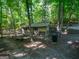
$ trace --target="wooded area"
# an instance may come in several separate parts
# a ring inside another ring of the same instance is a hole
[[[50,21],[53,23],[55,23],[59,20],[58,17],[59,10],[61,12],[59,8],[63,9],[62,10],[63,13],[64,11],[64,18],[63,22],[65,23],[66,22],[67,23],[71,21],[78,21],[79,11],[78,13],[79,7],[78,8],[79,1],[77,0],[71,0],[73,1],[65,0],[60,0],[60,3],[59,0],[50,0],[52,1],[46,0],[47,1],[40,0],[36,1],[38,0],[31,0],[33,1],[29,0],[29,2],[27,3],[28,0],[18,0],[16,1],[12,0],[8,0],[4,1],[6,0],[1,0],[0,3],[0,21],[1,27],[7,29],[8,28],[12,28],[10,27],[18,29],[19,28],[25,25],[28,25],[29,21],[28,19],[28,15],[27,8],[31,9],[29,11],[30,15],[33,15],[29,17],[32,19],[30,21],[34,23],[42,22],[43,21],[47,21],[45,20]],[[29,7],[25,6],[29,4]],[[60,5],[63,4],[63,6]],[[63,16],[62,14],[61,17]]]
[[[11,56],[6,58],[9,59],[14,59],[12,58],[20,59],[18,58],[23,59],[24,58],[28,59],[36,58],[37,59],[55,59],[78,59],[77,53],[78,55],[79,51],[79,37],[77,36],[79,33],[79,0],[0,0],[0,56]],[[47,55],[43,55],[47,52],[49,53]],[[73,57],[73,56],[75,52],[75,56],[77,57]],[[22,55],[23,54],[23,58],[22,57],[18,57]],[[43,48],[46,51],[42,51]],[[22,53],[22,54],[18,55],[16,55],[20,53]],[[70,50],[69,51],[69,52],[66,51]],[[34,57],[31,56],[35,55],[34,56]],[[73,52],[74,50],[74,53],[72,53]],[[6,59],[5,57],[4,59]],[[51,52],[48,52],[49,51]],[[70,54],[72,55],[69,55]],[[40,58],[39,57],[40,55]],[[54,58],[55,57],[57,58]]]

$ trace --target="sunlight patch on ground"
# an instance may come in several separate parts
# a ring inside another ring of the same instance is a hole
[[[28,44],[24,44],[24,47],[36,49],[37,48],[46,48],[46,45],[39,41],[35,41],[37,42],[33,42]]]
[[[58,59],[55,57],[53,58],[51,59]]]
[[[79,41],[77,40],[75,41],[68,41],[67,43],[73,48],[79,48]]]
[[[50,57],[46,57],[46,59],[50,59]],[[54,59],[58,59],[55,57],[51,58]]]
[[[49,59],[49,57],[46,57],[46,59]]]
[[[67,41],[67,44],[72,44],[74,42],[70,41]]]
[[[25,53],[21,52],[23,53],[15,53],[17,54],[13,53],[13,56],[17,57],[21,57],[27,55],[27,53]]]

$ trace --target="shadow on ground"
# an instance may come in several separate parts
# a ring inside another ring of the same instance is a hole
[[[32,42],[27,42],[26,40],[22,41],[17,40],[16,42],[16,40],[8,39],[2,39],[4,40],[0,39],[0,51],[1,53],[5,52],[5,54],[7,50],[8,52],[11,56],[11,58],[16,59],[79,59],[79,55],[78,57],[79,53],[78,54],[79,50],[79,49],[74,48],[70,47],[67,43],[67,41],[71,40],[75,40],[76,38],[75,35],[65,35],[67,36],[63,36],[61,40],[60,38],[57,43],[52,43],[54,42],[48,41],[40,40]],[[75,38],[73,38],[74,36]],[[4,50],[1,50],[2,49]]]

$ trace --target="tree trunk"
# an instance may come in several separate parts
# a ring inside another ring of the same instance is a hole
[[[58,22],[57,29],[59,33],[58,36],[58,40],[62,35],[61,36],[63,24],[64,16],[64,1],[59,0],[59,9],[58,13],[59,11],[58,16]]]
[[[1,9],[0,14],[0,36],[2,37],[3,36],[2,33],[2,4],[1,0],[0,1],[0,6],[1,4],[0,9]]]
[[[32,17],[32,0],[26,0],[27,13],[29,21],[29,26],[30,34],[31,42],[35,41],[33,40],[32,31],[31,25],[33,20]]]

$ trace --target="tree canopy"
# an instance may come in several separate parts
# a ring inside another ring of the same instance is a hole
[[[32,8],[32,17],[33,23],[36,23],[44,21],[48,21],[53,23],[53,24],[57,22],[58,20],[58,16],[59,10],[58,12],[59,8],[59,3],[63,2],[64,4],[64,8],[63,6],[64,10],[63,13],[64,11],[64,16],[61,17],[65,17],[64,18],[63,22],[66,23],[67,23],[71,20],[75,21],[75,20],[79,21],[78,17],[79,19],[79,6],[78,8],[79,4],[79,1],[77,0],[29,0],[30,3]],[[5,29],[12,28],[16,28],[17,29],[21,27],[29,24],[29,20],[27,14],[28,16],[27,11],[27,6],[26,8],[27,3],[25,2],[28,0],[0,0],[0,28],[1,26],[4,30],[5,27]]]

